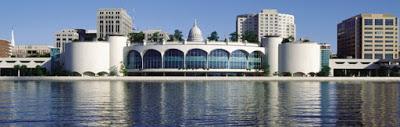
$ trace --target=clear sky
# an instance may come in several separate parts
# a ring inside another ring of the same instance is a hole
[[[160,29],[172,33],[174,29],[179,29],[183,31],[185,36],[196,18],[197,19],[202,30],[205,37],[214,30],[218,32],[221,38],[228,37],[228,34],[235,31],[235,19],[238,14],[253,13],[257,13],[264,9],[278,9],[280,13],[285,13],[294,15],[296,19],[298,37],[306,37],[316,41],[331,43],[335,52],[336,50],[336,24],[342,20],[361,13],[390,13],[400,17],[400,0],[2,0],[0,11],[0,38],[9,39],[12,27],[14,27],[17,44],[46,44],[53,45],[54,39],[54,33],[62,29],[69,28],[95,29],[96,21],[96,10],[99,8],[125,8],[134,19],[134,25],[138,30],[149,29]]]

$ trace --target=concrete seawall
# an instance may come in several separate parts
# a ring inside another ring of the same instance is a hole
[[[183,76],[175,77],[162,77],[164,76],[156,77],[145,77],[140,77],[0,77],[0,81],[40,81],[44,80],[51,81],[203,81],[201,80],[208,81],[347,81],[378,82],[400,82],[400,77],[181,77]]]

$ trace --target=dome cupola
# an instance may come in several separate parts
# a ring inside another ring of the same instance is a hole
[[[188,38],[187,41],[190,41],[199,42],[203,41],[202,33],[200,29],[197,25],[197,20],[195,20],[195,22],[193,26],[189,32]]]

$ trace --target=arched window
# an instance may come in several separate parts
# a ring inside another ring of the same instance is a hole
[[[262,63],[263,59],[263,53],[259,51],[256,51],[252,52],[249,56],[249,61],[248,59],[249,64],[249,68],[252,69],[262,69],[263,67]]]
[[[206,68],[207,62],[207,52],[203,50],[199,49],[192,49],[188,51],[186,57],[186,68],[192,69],[195,68]]]
[[[216,49],[216,50],[211,51],[209,55],[209,68],[214,69],[224,69],[228,68],[229,56],[229,52],[225,51],[227,50],[220,49]]]
[[[164,55],[164,68],[184,68],[184,53],[182,51],[175,49],[170,49],[166,51]]]
[[[127,69],[141,69],[142,67],[142,59],[140,53],[134,50],[133,50],[129,52],[128,55],[127,65]]]
[[[148,49],[144,55],[144,61],[143,65],[145,69],[160,68],[162,67],[161,53],[155,50],[151,49],[149,51]]]
[[[232,53],[230,59],[230,68],[233,69],[246,69],[247,67],[247,59],[248,53],[242,50],[237,50],[233,52]]]

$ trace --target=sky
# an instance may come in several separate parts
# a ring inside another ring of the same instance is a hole
[[[125,8],[133,18],[134,22],[134,27],[139,30],[154,29],[161,29],[170,33],[177,29],[181,29],[186,36],[195,19],[199,21],[199,26],[203,32],[203,36],[206,37],[213,31],[217,31],[222,39],[229,36],[229,33],[236,31],[236,16],[240,14],[253,13],[257,13],[264,9],[277,9],[281,13],[285,13],[294,15],[297,28],[297,37],[305,37],[318,42],[324,42],[332,44],[332,50],[336,52],[336,24],[345,19],[361,13],[389,13],[399,17],[400,15],[400,0],[2,0],[0,11],[0,39],[10,39],[11,28],[15,30],[16,44],[41,44],[54,45],[54,34],[63,29],[71,28],[96,29],[96,11],[100,8]]]

